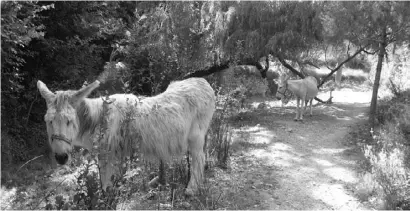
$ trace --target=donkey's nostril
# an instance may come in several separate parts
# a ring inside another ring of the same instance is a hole
[[[68,159],[68,154],[66,153],[62,153],[64,154],[55,154],[56,161],[61,165],[63,165],[67,163]]]
[[[277,100],[281,100],[281,97],[277,97],[276,96]]]

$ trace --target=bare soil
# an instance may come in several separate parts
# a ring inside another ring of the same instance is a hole
[[[355,188],[360,181],[359,164],[364,158],[357,146],[349,141],[348,134],[357,126],[366,121],[368,108],[371,95],[369,91],[361,90],[342,89],[333,93],[334,99],[334,104],[326,105],[321,104],[314,107],[313,116],[306,115],[303,122],[293,121],[295,113],[294,104],[283,107],[276,101],[264,101],[269,107],[240,114],[236,125],[232,148],[231,165],[228,171],[219,171],[209,180],[218,191],[222,191],[225,198],[221,202],[220,207],[227,209],[353,209],[370,209],[368,204],[360,201],[354,194]],[[327,93],[320,96],[323,100],[329,98]]]

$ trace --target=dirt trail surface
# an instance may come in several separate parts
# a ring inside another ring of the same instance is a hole
[[[219,191],[227,191],[223,194],[227,197],[222,206],[228,209],[357,209],[369,209],[369,207],[361,203],[354,195],[353,189],[359,181],[359,176],[356,170],[362,157],[358,151],[351,147],[346,138],[353,127],[365,121],[371,95],[369,91],[353,91],[349,88],[333,92],[334,104],[328,105],[319,104],[314,107],[313,116],[306,115],[304,122],[294,122],[294,104],[281,108],[278,102],[273,101],[267,102],[269,109],[261,109],[242,116],[242,120],[237,122],[232,148],[234,152],[231,158],[231,167],[229,171],[218,171],[210,181],[215,182]],[[327,93],[320,98],[328,99]]]

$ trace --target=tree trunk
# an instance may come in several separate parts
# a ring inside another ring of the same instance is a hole
[[[161,160],[160,159],[159,168],[159,184],[160,184],[164,186],[166,184],[165,171],[165,166],[163,161]]]
[[[387,37],[386,32],[386,28],[384,28],[382,32],[380,47],[378,55],[378,61],[376,69],[375,79],[374,81],[373,90],[370,108],[369,121],[371,128],[374,128],[376,122],[375,121],[376,117],[377,101],[378,90],[380,85],[380,80],[382,68],[383,59],[385,54],[385,49],[387,45],[386,39]]]

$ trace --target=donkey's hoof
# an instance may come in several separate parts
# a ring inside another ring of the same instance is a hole
[[[294,121],[298,121],[299,119],[298,118],[294,118]]]

